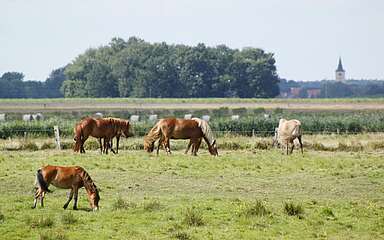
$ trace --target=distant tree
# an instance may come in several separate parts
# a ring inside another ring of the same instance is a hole
[[[60,90],[61,87],[63,83],[66,79],[66,76],[64,72],[65,71],[65,67],[61,67],[52,71],[47,79],[46,78],[45,84],[45,88],[46,92],[45,95],[49,98],[59,98],[64,96]]]

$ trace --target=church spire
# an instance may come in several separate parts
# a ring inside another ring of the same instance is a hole
[[[345,72],[345,70],[343,68],[342,64],[341,57],[339,57],[339,61],[338,66],[336,70],[336,72]]]
[[[338,81],[344,81],[345,79],[345,70],[343,68],[341,58],[340,56],[339,59],[338,66],[335,72],[335,79]]]

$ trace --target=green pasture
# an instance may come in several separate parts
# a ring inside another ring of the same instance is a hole
[[[384,98],[337,98],[315,99],[300,99],[266,98],[56,98],[50,99],[43,98],[41,99],[0,99],[0,105],[3,103],[87,103],[91,102],[96,104],[108,102],[109,103],[130,103],[134,104],[139,103],[208,103],[384,103]]]
[[[163,150],[160,155],[148,154],[141,150],[123,150],[119,155],[101,155],[94,149],[83,155],[75,154],[70,150],[0,151],[0,235],[2,239],[221,239],[379,239],[384,237],[384,160],[380,151],[337,151],[333,152],[306,150],[303,156],[297,152],[289,156],[282,155],[280,151],[274,149],[264,150],[257,149],[221,150],[219,158],[211,156],[202,148],[198,156],[183,155],[181,147],[168,157]],[[84,189],[80,191],[79,211],[61,209],[66,197],[66,191],[51,186],[52,193],[47,194],[44,208],[31,209],[33,184],[36,170],[45,164],[60,165],[81,165],[88,171],[101,191],[100,212],[90,212]],[[238,142],[247,141],[241,138]]]

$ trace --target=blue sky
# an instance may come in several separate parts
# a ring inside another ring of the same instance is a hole
[[[6,71],[19,71],[24,73],[27,79],[45,80],[51,71],[68,63],[88,48],[107,44],[114,37],[121,37],[125,39],[136,36],[150,42],[180,43],[190,45],[195,45],[200,42],[212,46],[223,44],[233,48],[258,47],[275,54],[279,77],[298,80],[310,80],[333,79],[339,56],[342,58],[347,78],[364,79],[384,79],[384,0],[268,0],[263,1],[229,0],[142,0],[138,1],[120,0],[0,0],[0,75]]]

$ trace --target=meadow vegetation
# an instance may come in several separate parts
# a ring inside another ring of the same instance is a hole
[[[123,150],[117,155],[101,155],[94,149],[82,155],[74,154],[71,150],[1,151],[0,160],[0,235],[5,239],[188,239],[347,239],[379,239],[384,237],[384,191],[384,162],[381,151],[370,149],[359,151],[322,151],[306,149],[303,156],[297,152],[287,157],[276,149],[260,150],[245,149],[221,150],[219,158],[211,156],[202,148],[198,157],[188,156],[177,150],[169,157],[163,152],[158,156],[139,150]],[[46,164],[59,165],[82,165],[89,173],[101,191],[100,212],[91,212],[84,188],[79,193],[79,210],[62,210],[66,198],[66,191],[51,186],[52,193],[47,194],[44,208],[31,209],[33,198],[33,188],[35,173],[39,167]],[[227,139],[234,142],[251,142],[253,138],[236,137]],[[179,144],[171,143],[181,150],[185,142]],[[312,140],[325,138],[327,136],[314,136]],[[342,137],[335,136],[333,141],[341,141]],[[363,136],[366,141],[373,136]],[[352,135],[349,142],[356,141]]]

